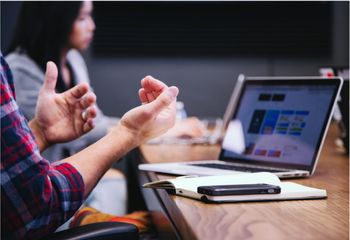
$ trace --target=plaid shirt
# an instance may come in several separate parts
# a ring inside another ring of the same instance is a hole
[[[2,239],[38,239],[53,231],[71,217],[74,213],[81,205],[83,200],[84,186],[83,180],[81,176],[73,166],[67,163],[52,165],[41,156],[33,134],[30,129],[27,121],[20,112],[16,103],[13,81],[11,71],[0,52],[1,64],[0,68],[1,88],[1,236]]]

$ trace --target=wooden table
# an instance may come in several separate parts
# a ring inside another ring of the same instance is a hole
[[[179,196],[170,195],[164,190],[143,189],[143,192],[147,206],[152,213],[153,219],[162,238],[167,239],[337,239],[349,239],[349,159],[340,148],[336,147],[335,140],[338,133],[336,126],[332,124],[327,136],[315,174],[308,178],[287,180],[313,187],[327,189],[328,198],[320,200],[303,200],[245,203],[209,204]],[[143,145],[142,150],[145,159],[149,162],[158,162],[181,161],[205,159],[215,159],[219,152],[219,146],[207,146],[199,145],[195,146],[175,145]],[[167,178],[171,176],[145,172],[140,172],[141,183]]]

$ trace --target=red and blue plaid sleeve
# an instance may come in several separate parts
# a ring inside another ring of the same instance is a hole
[[[9,68],[0,53],[1,61],[0,73],[1,81],[1,220],[1,234],[3,239],[38,239],[53,231],[71,217],[74,213],[81,205],[83,200],[84,186],[83,180],[79,172],[71,165],[67,163],[52,165],[41,156],[33,135],[26,120],[19,110],[15,100],[12,76]]]

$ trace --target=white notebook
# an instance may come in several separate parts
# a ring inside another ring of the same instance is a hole
[[[303,185],[290,182],[281,182],[277,176],[271,173],[265,172],[261,172],[259,173],[249,173],[217,176],[195,177],[187,176],[153,182],[144,184],[143,187],[148,188],[155,188],[166,189],[175,194],[178,195],[200,200],[207,202],[234,202],[257,201],[273,201],[286,200],[309,199],[315,199],[326,198],[327,194],[326,190],[309,187]],[[239,195],[215,196],[211,196],[198,193],[196,189],[200,186],[226,185],[241,184],[256,184],[259,183],[265,183],[279,186],[282,191],[278,194],[261,194]]]

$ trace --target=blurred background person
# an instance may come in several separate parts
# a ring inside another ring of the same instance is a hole
[[[47,61],[54,61],[58,68],[58,79],[56,87],[56,92],[63,92],[82,82],[90,84],[88,69],[80,52],[88,48],[93,38],[96,26],[92,17],[93,5],[91,1],[81,2],[24,2],[18,20],[13,39],[7,52],[6,59],[12,69],[16,89],[17,101],[25,115],[30,121],[34,116],[38,93],[44,81],[44,71]],[[113,214],[126,214],[127,193],[125,179],[122,174],[114,169],[110,169],[87,200],[87,204],[99,210]],[[43,155],[50,161],[55,161],[70,156],[103,137],[113,125],[117,123],[118,118],[104,115],[96,104],[97,116],[95,120],[95,129],[74,141],[55,145],[46,150]],[[181,136],[201,136],[205,130],[197,118],[189,118],[178,122],[167,134],[172,137]]]

